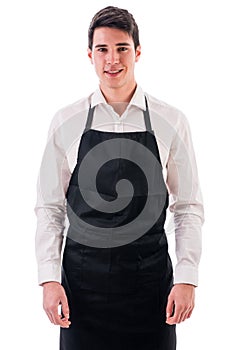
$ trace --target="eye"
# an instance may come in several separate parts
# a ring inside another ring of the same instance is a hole
[[[119,47],[118,50],[119,52],[123,52],[128,50],[128,48],[126,47]]]
[[[108,50],[106,48],[102,47],[101,47],[96,50],[99,52],[106,52]]]

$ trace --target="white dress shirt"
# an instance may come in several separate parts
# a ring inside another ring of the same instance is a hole
[[[57,112],[52,120],[48,134],[48,138],[38,178],[37,191],[37,199],[35,210],[37,217],[36,244],[36,254],[38,265],[38,284],[48,281],[61,282],[61,272],[62,244],[69,224],[66,213],[66,200],[65,196],[71,176],[76,164],[79,144],[86,123],[89,105],[96,107],[91,128],[104,131],[124,132],[133,131],[145,131],[144,115],[142,111],[146,109],[144,95],[147,97],[151,123],[157,141],[163,169],[163,177],[169,193],[169,209],[174,217],[174,225],[177,262],[174,271],[174,283],[188,283],[198,286],[198,269],[201,253],[201,228],[204,221],[204,214],[202,198],[198,177],[197,169],[189,125],[183,113],[175,108],[147,94],[138,86],[124,113],[120,117],[106,101],[99,88],[88,97],[80,100],[63,108]]]

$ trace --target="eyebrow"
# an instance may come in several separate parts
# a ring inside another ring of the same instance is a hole
[[[130,46],[130,44],[126,42],[122,42],[124,43],[117,43],[116,46]],[[106,47],[109,45],[103,44],[98,44],[94,46],[96,47],[94,48],[102,47]]]

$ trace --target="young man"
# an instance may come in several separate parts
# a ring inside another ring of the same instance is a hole
[[[175,325],[190,317],[194,307],[194,290],[198,283],[198,267],[201,251],[201,228],[204,218],[202,202],[195,159],[189,127],[186,119],[181,112],[145,93],[136,83],[134,72],[135,63],[140,59],[141,50],[137,25],[132,15],[125,10],[110,6],[101,10],[94,16],[90,25],[88,55],[99,79],[99,88],[90,96],[60,110],[53,119],[41,167],[38,185],[38,197],[35,210],[38,220],[36,239],[36,249],[39,271],[39,284],[43,286],[44,294],[43,306],[51,322],[60,326],[60,350],[115,349],[172,350],[176,348]],[[164,228],[167,206],[174,214],[177,262],[174,277]],[[61,271],[62,242],[64,247]],[[63,243],[64,229],[68,230]],[[62,312],[57,311],[61,303]]]

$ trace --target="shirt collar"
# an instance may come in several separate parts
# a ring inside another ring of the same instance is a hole
[[[143,110],[146,110],[145,97],[145,95],[141,87],[137,85],[136,89],[129,104],[131,106],[135,106]],[[101,88],[99,88],[95,90],[91,97],[91,107],[94,107],[100,104],[107,104],[107,102],[102,93],[100,89]]]

